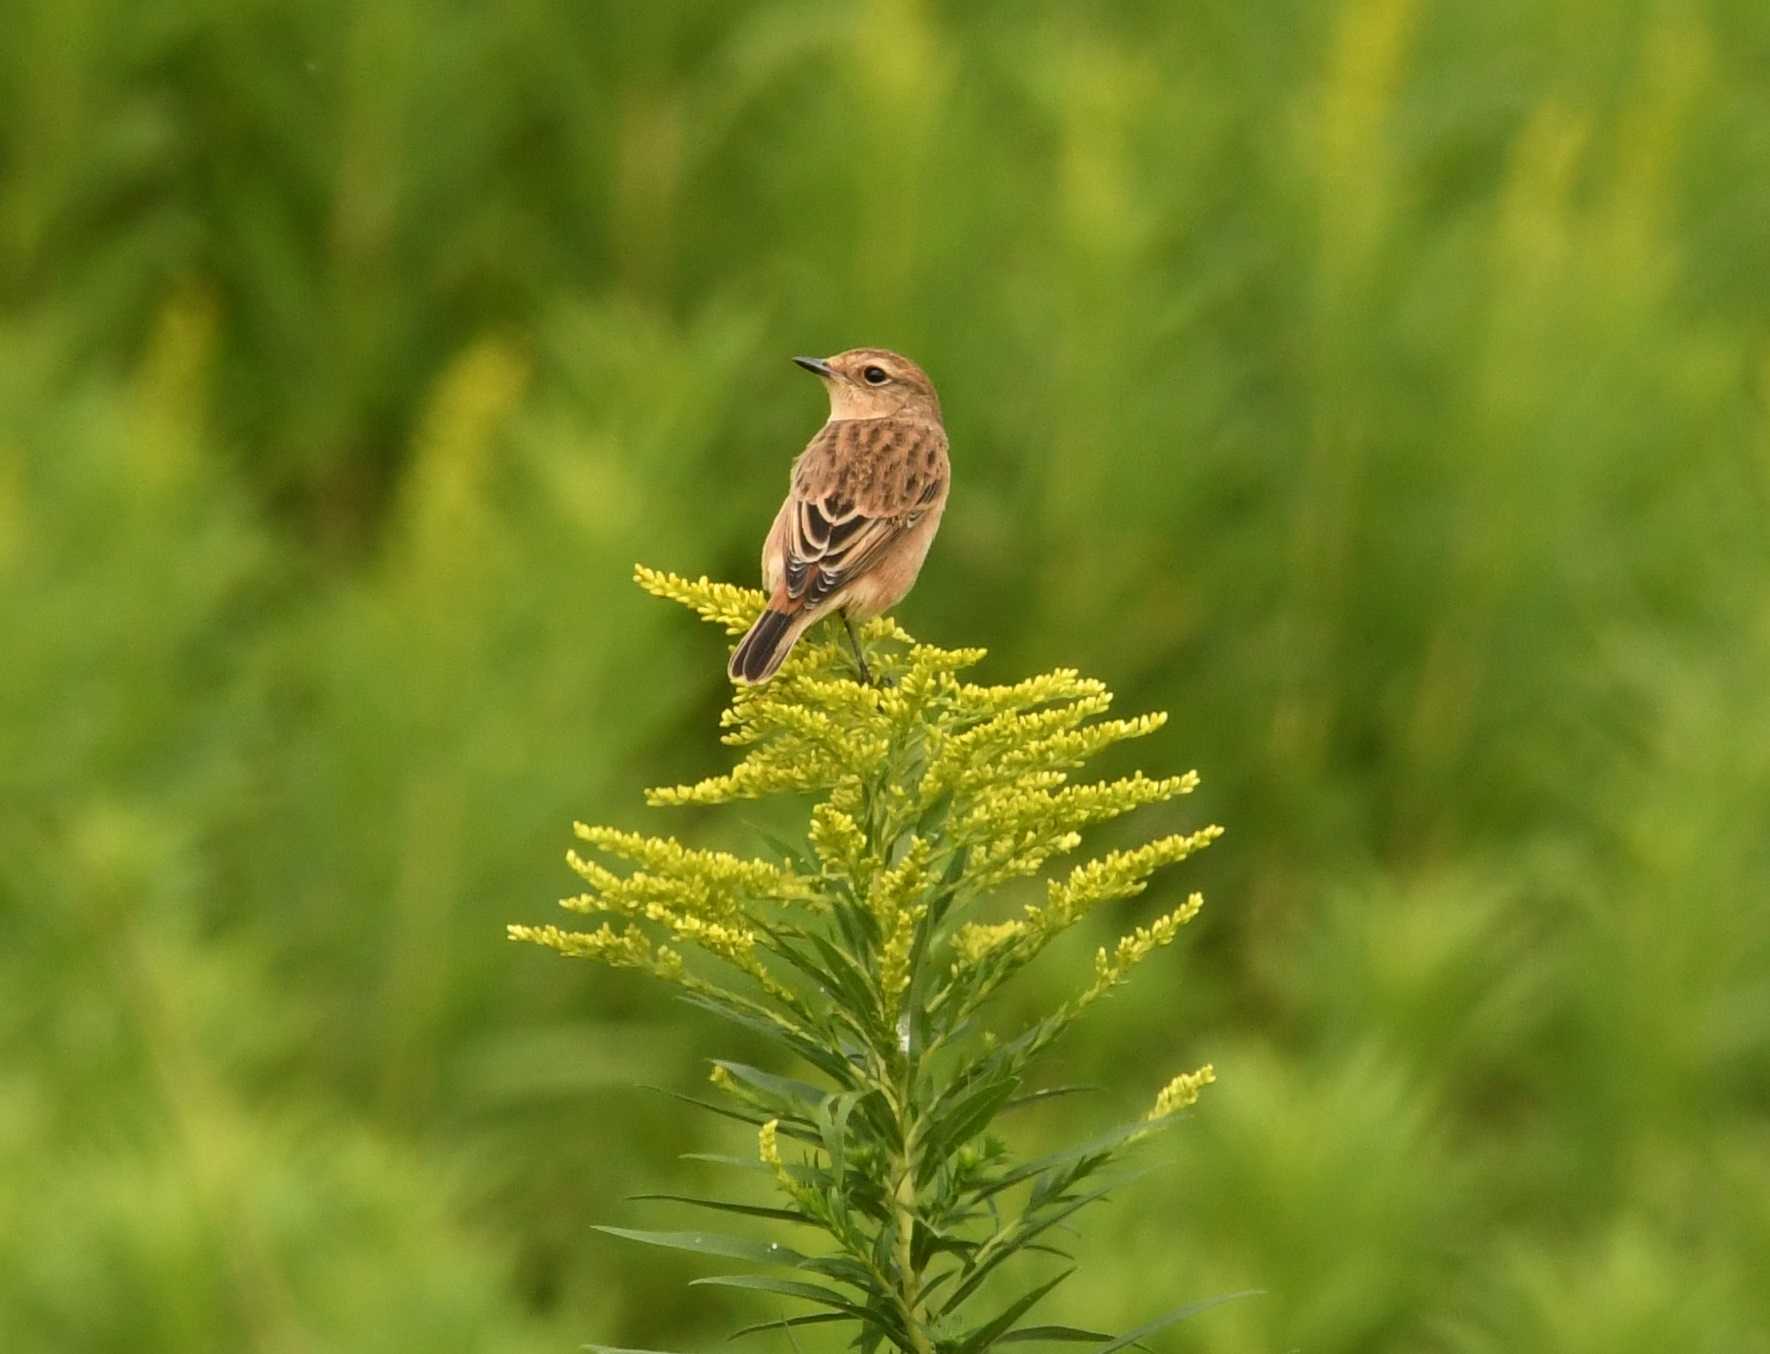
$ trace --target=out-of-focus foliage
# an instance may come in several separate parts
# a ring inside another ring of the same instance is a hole
[[[751,1147],[628,1085],[635,1065],[672,1088],[703,1079],[708,1026],[690,1009],[662,1016],[626,977],[562,971],[501,941],[502,926],[568,886],[546,863],[573,817],[638,827],[633,785],[692,781],[724,765],[705,732],[726,694],[719,646],[627,585],[633,560],[747,582],[788,461],[823,413],[788,354],[880,342],[914,354],[943,388],[957,493],[906,619],[933,642],[990,647],[983,679],[1071,664],[1107,677],[1129,707],[1175,711],[1151,757],[1205,772],[1198,812],[1236,828],[1196,871],[1212,898],[1181,983],[1129,989],[1064,1055],[1070,1079],[1120,1085],[1124,1062],[1218,1067],[1210,1111],[1169,1137],[1176,1160],[1095,1233],[1070,1301],[1121,1328],[1161,1298],[1268,1288],[1164,1337],[1168,1348],[1501,1351],[1770,1349],[1770,736],[1770,10],[1757,0],[1246,3],[418,4],[13,0],[0,44],[0,1204],[0,1346],[10,1350],[573,1348],[585,1338],[689,1348],[767,1304],[679,1304],[680,1270],[589,1233],[625,1193],[668,1189],[698,1171],[674,1153]],[[1100,1114],[1059,1102],[1023,1121],[1028,1142]],[[679,809],[685,840],[754,849],[752,838]],[[1111,937],[1085,924],[1069,961]]]

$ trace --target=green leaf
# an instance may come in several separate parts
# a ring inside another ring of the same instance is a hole
[[[862,1093],[858,1092],[847,1092],[827,1099],[818,1109],[816,1119],[830,1163],[831,1188],[839,1192],[842,1188],[845,1171],[845,1156],[848,1121]]]
[[[943,1111],[936,1105],[934,1121],[923,1142],[917,1172],[917,1184],[925,1183],[951,1154],[984,1129],[1019,1085],[1019,1077],[1009,1076],[971,1088],[960,1095]]]
[[[1006,1111],[1049,1100],[1076,1094],[1099,1092],[1102,1088],[1096,1085],[1082,1084],[1071,1084],[1041,1089],[1030,1093],[1012,1098],[1003,1106]]]
[[[855,1338],[851,1347],[859,1354],[874,1354],[887,1333],[882,1322],[864,1326]]]
[[[889,1212],[876,1185],[851,1172],[845,1196],[847,1206],[876,1220],[882,1220]],[[772,1168],[754,1158],[712,1153],[678,1153],[679,1160],[697,1161],[761,1175],[772,1175]],[[794,1180],[822,1193],[828,1186],[828,1173],[814,1166],[793,1162],[784,1162],[783,1167]]]
[[[768,940],[769,950],[794,967],[827,995],[832,990],[851,1002],[856,995],[864,996],[866,989],[858,967],[849,957],[815,933],[797,928],[777,928],[758,922],[757,927]],[[809,942],[822,958],[821,963],[793,944],[794,939]]]
[[[604,1225],[593,1225],[593,1229],[617,1237],[655,1246],[729,1258],[738,1258],[762,1264],[797,1266],[804,1263],[807,1257],[777,1243],[767,1243],[716,1233],[693,1231],[653,1231],[630,1229]]]
[[[925,1235],[927,1239],[923,1247],[929,1254],[946,1253],[968,1256],[975,1253],[984,1243],[955,1235],[923,1219],[918,1221],[918,1237]]]
[[[752,818],[745,817],[740,819],[747,830],[753,833],[795,872],[804,875],[815,876],[821,867],[796,843],[779,835]]]
[[[772,1118],[780,1118],[779,1133],[814,1145],[819,1139],[806,1125],[808,1121],[796,1117],[768,1115],[755,1111],[738,1110],[663,1087],[644,1085],[642,1089],[650,1090],[717,1115],[758,1127]]]
[[[771,1293],[817,1303],[849,1316],[871,1323],[879,1323],[880,1315],[851,1301],[835,1290],[799,1281],[779,1279],[758,1275],[729,1275],[699,1278],[691,1281],[691,1286],[713,1286]],[[901,1327],[894,1324],[887,1329],[895,1340],[901,1332]]]
[[[1123,1334],[1098,1350],[1095,1354],[1116,1354],[1120,1350],[1139,1343],[1145,1337],[1209,1309],[1242,1298],[1264,1295],[1265,1290],[1244,1290],[1197,1301],[1174,1310],[1130,1332]]]
[[[706,999],[693,992],[678,995],[680,1001],[700,1009],[706,1010],[788,1048],[840,1084],[851,1089],[855,1084],[854,1069],[846,1060],[817,1040],[811,1033],[785,1029],[775,1023]]]
[[[838,902],[832,909],[832,914],[850,947],[857,956],[875,952],[881,940],[877,922],[868,910],[852,903]]]
[[[610,1346],[592,1343],[588,1343],[580,1347],[594,1354],[671,1354],[671,1352],[623,1347]]]
[[[1000,1336],[995,1343],[1000,1344],[1041,1341],[1062,1342],[1104,1342],[1114,1339],[1110,1334],[1062,1325],[1046,1325],[1020,1328]]]
[[[772,1175],[772,1169],[758,1158],[744,1157],[726,1154],[690,1152],[678,1154],[677,1159],[695,1161],[735,1168],[750,1172],[758,1172]],[[788,1164],[789,1172],[794,1168]]]
[[[796,1223],[815,1223],[815,1219],[793,1210],[710,1199],[671,1193],[644,1193],[625,1196],[627,1201],[663,1201],[678,1202],[709,1209]]]
[[[829,968],[832,984],[851,1002],[850,1009],[856,1014],[865,1013],[869,1019],[877,1003],[872,986],[859,963],[824,936],[808,931],[806,938]]]
[[[857,1260],[840,1254],[808,1258],[800,1268],[853,1286],[863,1291],[871,1292],[875,1285],[873,1273]]]
[[[765,1072],[748,1065],[722,1059],[712,1059],[713,1064],[721,1068],[738,1080],[789,1107],[798,1104],[814,1110],[829,1097],[829,1092],[809,1083]]]
[[[1072,1268],[1022,1295],[996,1316],[967,1335],[958,1346],[958,1354],[974,1354],[987,1349],[1021,1317],[1046,1295],[1076,1271]]]
[[[746,1335],[792,1327],[847,1321],[860,1319],[843,1312],[821,1312],[757,1323],[743,1327],[731,1333],[727,1338],[728,1342]]]
[[[1146,1132],[1159,1130],[1166,1120],[1148,1121],[1139,1120],[1124,1124],[1083,1142],[1022,1164],[977,1188],[977,1197],[986,1198],[1057,1166],[1097,1156],[1107,1156],[1130,1140]]]
[[[962,1268],[956,1268],[944,1272],[930,1279],[923,1284],[915,1299],[916,1303],[920,1305],[927,1303],[935,1292],[960,1274],[964,1272]]]
[[[986,1244],[966,1278],[953,1292],[942,1309],[943,1314],[950,1312],[972,1292],[995,1267],[1023,1248],[1038,1235],[1087,1205],[1098,1200],[1125,1182],[1116,1181],[1067,1202],[1063,1208],[1044,1216],[1025,1215],[1009,1228]]]

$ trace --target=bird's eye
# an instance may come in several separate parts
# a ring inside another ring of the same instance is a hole
[[[889,378],[886,372],[878,366],[868,366],[863,371],[863,377],[868,384],[876,386],[885,384]]]

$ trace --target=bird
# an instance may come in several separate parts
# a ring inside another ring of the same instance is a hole
[[[841,614],[862,683],[872,682],[854,623],[878,616],[900,602],[916,581],[944,513],[950,484],[948,442],[937,393],[930,378],[916,362],[885,348],[861,347],[826,358],[796,357],[792,361],[821,379],[829,398],[829,418],[791,466],[789,491],[762,545],[761,569],[767,607],[731,653],[727,675],[738,685],[762,684],[775,675],[804,631],[825,615]]]

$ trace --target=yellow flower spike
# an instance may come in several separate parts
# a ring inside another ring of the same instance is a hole
[[[893,642],[909,645],[914,645],[913,637],[891,616],[880,616],[866,622],[861,627],[863,638],[869,641],[886,642]]]
[[[876,875],[867,896],[867,906],[879,923],[882,931],[890,932],[902,908],[924,890],[926,869],[931,852],[931,843],[922,837],[915,836],[896,865]]]
[[[752,799],[779,793],[798,793],[826,788],[831,784],[835,769],[809,759],[799,762],[768,760],[742,763],[731,773],[706,779],[695,784],[646,789],[646,803],[653,807],[717,804],[739,799]]]
[[[1107,721],[1027,740],[1008,749],[1003,754],[997,770],[1043,767],[1069,768],[1079,765],[1114,743],[1147,736],[1165,725],[1168,717],[1163,711],[1127,719]]]
[[[830,790],[828,801],[831,807],[852,818],[862,814],[864,806],[864,788],[860,778],[851,776],[838,781]]]
[[[1011,788],[980,796],[971,810],[960,820],[957,831],[969,835],[1009,827],[1036,828],[1058,821],[1073,827],[1086,826],[1116,818],[1139,808],[1192,793],[1199,783],[1196,771],[1155,781],[1138,772],[1122,779],[1066,787],[1068,772],[1042,769],[1019,776]]]
[[[1149,876],[1162,867],[1176,863],[1205,848],[1222,835],[1223,828],[1212,825],[1190,834],[1174,834],[1130,851],[1118,851],[1076,867],[1065,880],[1048,884],[1046,905],[1036,912],[1042,926],[1051,931],[1061,930],[1098,905],[1140,894],[1147,886]]]
[[[955,933],[952,944],[957,959],[961,964],[975,965],[991,952],[1026,934],[1026,924],[1016,919],[995,924],[967,923]]]
[[[1179,907],[1147,926],[1138,928],[1120,938],[1111,954],[1102,946],[1096,953],[1094,961],[1094,982],[1079,999],[1086,1005],[1126,979],[1129,971],[1155,951],[1172,943],[1181,928],[1195,917],[1203,905],[1203,895],[1194,891]]]
[[[888,721],[880,717],[887,692],[846,679],[821,679],[802,677],[787,684],[782,690],[794,700],[817,706],[858,729],[870,730],[876,737],[888,734]]]
[[[506,928],[508,939],[539,944],[566,956],[597,959],[613,967],[638,968],[668,981],[680,981],[683,968],[681,956],[667,947],[656,945],[637,928],[631,926],[618,933],[606,923],[594,932],[565,931],[554,925],[540,926],[511,925]]]
[[[569,849],[566,853],[566,862],[569,867],[595,889],[602,890],[618,887],[621,882],[620,877],[610,870],[596,862],[582,857],[574,850]]]
[[[777,1173],[785,1172],[778,1145],[778,1119],[771,1119],[761,1125],[758,1135],[759,1160]]]
[[[729,1091],[734,1089],[735,1083],[728,1070],[723,1064],[715,1063],[710,1070],[708,1078],[709,1083],[720,1089]]]
[[[791,1175],[781,1157],[778,1133],[779,1119],[770,1119],[760,1126],[758,1133],[758,1154],[762,1163],[771,1170],[777,1185],[783,1193],[802,1207],[807,1203],[806,1191]]]
[[[813,811],[809,835],[811,845],[826,868],[841,875],[851,876],[858,870],[867,850],[866,836],[853,817],[829,802],[818,805]]]
[[[766,597],[758,590],[712,581],[704,577],[691,581],[669,572],[654,570],[642,565],[635,565],[634,580],[646,591],[656,596],[677,602],[695,611],[705,619],[724,626],[731,635],[743,634],[766,604]]]
[[[1177,1076],[1159,1093],[1154,1105],[1144,1118],[1149,1122],[1157,1121],[1195,1104],[1203,1087],[1215,1082],[1214,1067],[1208,1063],[1194,1071]]]
[[[704,883],[711,892],[738,891],[787,899],[815,896],[810,883],[782,867],[766,861],[742,858],[725,852],[686,848],[672,838],[647,836],[605,827],[592,827],[580,823],[574,824],[574,835],[605,853],[631,862],[659,876],[675,880],[690,880]],[[609,881],[623,882],[600,866],[587,865],[569,852],[568,863],[599,889],[611,887]],[[595,878],[586,871],[596,870]]]
[[[900,1001],[910,982],[909,965],[917,930],[928,913],[928,905],[924,900],[898,911],[881,952],[879,988],[891,1004],[888,1014],[895,1023]]]
[[[1045,838],[1036,833],[1021,833],[973,852],[970,869],[973,885],[979,889],[994,887],[1009,880],[1033,875],[1052,857],[1069,853],[1081,845],[1080,833],[1069,832],[1052,838]]]

